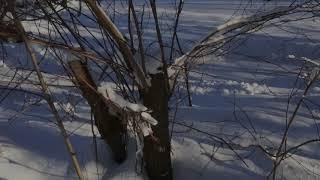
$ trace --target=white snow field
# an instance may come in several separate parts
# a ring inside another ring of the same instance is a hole
[[[255,180],[266,179],[272,170],[273,159],[266,155],[258,146],[263,147],[271,152],[278,147],[288,119],[292,114],[297,103],[302,97],[304,82],[309,74],[298,74],[302,66],[313,66],[320,61],[320,30],[319,19],[314,19],[286,23],[280,26],[271,26],[248,36],[239,37],[234,43],[227,55],[217,57],[209,56],[202,59],[205,63],[190,72],[190,89],[192,93],[192,108],[184,101],[177,106],[177,102],[184,98],[187,90],[181,85],[182,96],[173,98],[170,109],[173,121],[170,125],[173,131],[172,144],[172,160],[175,180]],[[53,117],[45,101],[38,97],[41,91],[30,84],[37,81],[37,77],[26,70],[31,64],[26,59],[23,44],[4,44],[8,54],[7,58],[0,62],[0,180],[52,180],[77,179],[62,139]],[[98,163],[96,161],[89,106],[72,87],[73,85],[66,76],[61,75],[62,69],[58,67],[47,56],[41,65],[46,70],[45,77],[54,96],[61,101],[55,103],[64,118],[64,123],[77,152],[86,180],[106,179],[114,180],[147,179],[146,175],[136,172],[136,148],[134,136],[128,138],[128,158],[123,164],[119,165],[113,161],[108,148],[102,139],[97,139],[98,155]],[[288,1],[257,1],[250,4],[243,0],[186,0],[178,34],[186,50],[206,34],[231,19],[288,4]],[[305,97],[305,104],[301,106],[289,132],[287,140],[288,148],[302,143],[308,140],[320,138],[320,84],[316,83]],[[277,172],[277,179],[296,180],[320,180],[320,144],[315,142],[301,147],[297,150],[289,153],[287,158],[281,164]],[[170,13],[171,0],[159,0],[159,11]],[[19,86],[20,91],[10,91],[16,84],[25,78],[23,85]],[[126,23],[119,18],[118,24],[126,34]],[[23,90],[31,90],[36,95],[24,95]],[[45,52],[37,47],[38,57],[44,56]],[[147,29],[145,34],[154,33],[155,29]],[[288,104],[288,99],[291,93],[296,94]],[[232,146],[233,150],[221,141],[221,138]],[[25,22],[25,27],[32,30],[33,26]],[[92,27],[92,33],[100,33]],[[22,69],[17,72],[13,70],[18,67]]]

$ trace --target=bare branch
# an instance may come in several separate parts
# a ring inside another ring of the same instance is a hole
[[[117,43],[125,61],[128,68],[132,70],[134,74],[136,79],[135,80],[142,90],[143,89],[148,89],[149,85],[148,79],[146,75],[142,70],[135,60],[133,55],[125,39],[121,33],[115,25],[108,16],[98,4],[93,0],[84,0],[91,9],[91,10],[96,17],[100,25],[104,28],[106,32],[108,32]]]
[[[19,18],[15,17],[15,24],[25,44],[25,46],[27,50],[31,57],[32,63],[39,79],[42,89],[42,90],[45,95],[45,99],[50,107],[54,116],[56,120],[65,144],[72,160],[73,165],[78,176],[80,180],[84,180],[84,177],[82,173],[81,167],[80,165],[73,146],[71,143],[66,130],[64,126],[63,122],[54,104],[54,101],[48,87],[40,70],[36,56],[32,49],[32,46],[25,34],[26,34],[24,28],[21,23],[18,19]]]

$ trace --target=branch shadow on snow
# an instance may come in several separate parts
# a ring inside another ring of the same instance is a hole
[[[186,144],[181,146],[186,148],[197,147],[201,144],[207,148],[208,163],[213,165],[196,176],[206,179],[212,171],[212,177],[232,179],[236,176],[241,179],[262,179],[272,170],[272,160],[262,152],[257,153],[258,149],[253,146],[257,144],[276,149],[285,129],[286,115],[290,118],[305,86],[305,79],[298,77],[299,68],[306,64],[299,57],[307,57],[314,60],[320,55],[319,51],[314,51],[320,47],[316,38],[311,42],[307,38],[295,37],[275,36],[259,34],[252,34],[233,47],[229,54],[221,58],[210,57],[212,62],[202,65],[190,74],[190,78],[193,106],[181,105],[178,110],[177,121],[205,132],[211,133],[227,140],[248,163],[250,167],[242,166],[240,160],[233,154],[233,163],[224,160],[221,166],[217,160],[213,160],[208,157],[221,156],[221,152],[229,152],[228,147],[221,145],[206,134],[195,132],[186,127],[175,125],[174,137],[186,141],[192,141],[193,145]],[[313,119],[310,111],[318,110],[317,106],[309,104],[309,109],[305,106],[301,107],[289,132],[288,141],[288,146],[295,146],[307,140],[318,138],[319,118]],[[182,160],[173,162],[181,173],[188,172],[180,169],[180,166],[193,171],[202,167],[201,152],[193,153],[191,149],[183,159],[189,159],[192,163],[186,163]],[[317,148],[317,143],[306,145],[295,154],[311,159],[319,159]],[[307,97],[316,102],[320,101],[318,89],[314,88]],[[290,103],[287,115],[288,97],[293,88],[299,91]],[[234,174],[223,173],[230,168],[234,170]],[[297,59],[290,59],[288,55],[295,55]],[[224,167],[223,171],[219,172],[218,169]],[[213,151],[219,149],[218,153]],[[314,86],[319,87],[319,83]],[[293,170],[288,170],[288,174]]]
[[[186,123],[207,132],[214,133],[235,143],[240,144],[242,148],[236,149],[239,154],[248,164],[248,168],[227,148],[216,142],[204,135],[197,133],[174,133],[173,144],[173,165],[175,177],[185,177],[185,179],[211,179],[216,176],[220,179],[263,179],[265,175],[271,168],[271,160],[258,150],[250,146],[255,143],[248,130],[252,131],[254,126],[256,138],[267,138],[268,142],[262,142],[274,148],[284,129],[286,112],[287,98],[297,76],[294,72],[304,63],[299,60],[293,60],[287,57],[292,54],[298,57],[318,58],[320,54],[313,49],[319,49],[319,45],[302,38],[295,38],[257,34],[253,34],[240,45],[219,61],[201,66],[199,71],[208,73],[213,76],[191,72],[191,83],[193,94],[193,107],[180,106],[177,121]],[[51,176],[50,165],[43,164],[42,157],[53,161],[54,166],[62,164],[61,177],[74,177],[67,152],[58,131],[48,119],[53,120],[49,110],[43,105],[32,110],[34,115],[38,115],[42,118],[24,115],[10,123],[4,120],[5,116],[0,119],[0,136],[5,139],[0,139],[0,144],[9,145],[1,148],[7,150],[12,146],[36,155],[37,168],[28,165],[33,158],[22,159],[24,162],[9,160],[14,164]],[[129,159],[123,164],[118,166],[112,163],[109,151],[101,140],[98,140],[98,147],[102,154],[101,161],[100,177],[104,179],[119,178],[136,178],[137,176],[134,171],[135,159],[134,138],[129,138]],[[304,107],[298,114],[299,121],[293,125],[293,132],[289,134],[289,143],[293,144],[315,136],[317,126],[310,117],[310,113]],[[71,140],[75,146],[82,164],[92,171],[95,162],[92,136],[89,131],[86,135],[79,133],[72,133]],[[12,94],[2,106],[1,111],[11,113],[4,108],[17,109],[17,104],[23,104],[23,95]],[[316,149],[316,145],[310,145],[308,151],[299,152],[299,155],[313,159],[319,159]],[[88,116],[89,111],[86,105],[82,104],[79,108],[87,116],[77,119],[81,130],[81,123],[88,123],[90,120]],[[184,37],[189,35],[200,36],[204,33],[197,33],[186,31]],[[313,100],[319,102],[318,92],[314,92]],[[186,131],[186,129],[175,125],[175,131]],[[200,31],[201,26],[194,25],[194,31]],[[44,64],[43,67],[50,69],[53,64]],[[304,83],[299,79],[299,87]],[[9,153],[10,158],[15,156]],[[90,152],[84,151],[90,148]],[[53,67],[52,71],[57,71]]]

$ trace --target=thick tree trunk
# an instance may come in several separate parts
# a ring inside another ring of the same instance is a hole
[[[88,102],[92,110],[94,116],[95,122],[101,136],[106,142],[110,147],[114,155],[115,161],[119,163],[123,162],[126,158],[127,154],[126,153],[126,122],[122,119],[109,113],[107,105],[103,99],[104,97],[97,93],[97,87],[90,74],[87,68],[87,65],[77,60],[69,62],[69,65],[74,74],[75,80],[77,84],[82,92],[83,96]]]
[[[171,147],[169,135],[168,106],[168,101],[169,97],[166,89],[167,85],[163,73],[158,73],[160,74],[151,75],[151,86],[147,92],[143,93],[143,97],[144,105],[148,108],[152,110],[151,115],[158,121],[158,125],[157,125],[152,128],[154,135],[145,137],[144,142],[144,148],[143,150],[146,167],[147,172],[151,180],[172,180],[171,152]]]

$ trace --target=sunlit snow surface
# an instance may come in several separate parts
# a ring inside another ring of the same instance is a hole
[[[258,180],[264,179],[272,169],[272,160],[256,147],[257,143],[269,149],[278,147],[286,122],[286,116],[290,117],[300,96],[295,97],[287,109],[289,94],[293,91],[301,95],[305,73],[299,76],[295,74],[304,63],[302,56],[316,62],[319,58],[319,19],[291,23],[278,27],[270,27],[252,35],[240,38],[227,56],[219,57],[210,56],[202,59],[207,63],[190,72],[190,78],[193,107],[188,107],[185,102],[179,105],[175,121],[179,123],[173,125],[172,158],[175,179],[187,180],[200,179],[206,180],[217,179],[221,180],[246,179]],[[0,111],[0,179],[60,180],[77,178],[74,172],[60,134],[54,123],[54,119],[44,100],[36,106],[24,103],[25,98],[29,99],[28,103],[39,101],[37,96],[25,96],[20,92],[11,93],[1,102]],[[65,89],[51,86],[52,93],[63,101],[54,103],[65,117],[65,123],[87,179],[144,179],[143,175],[135,173],[135,150],[134,137],[129,137],[128,144],[129,159],[120,165],[114,163],[108,149],[102,140],[97,140],[99,162],[96,162],[94,143],[92,136],[90,110],[88,106],[81,98],[79,93],[68,87],[73,85],[63,76],[55,76],[63,71],[49,57],[40,66],[47,70],[46,79],[51,85],[64,85]],[[186,50],[206,34],[230,19],[287,4],[285,1],[272,1],[265,6],[266,1],[259,1],[252,4],[240,0],[224,1],[208,0],[194,1],[188,0],[185,4],[181,19],[178,35]],[[319,145],[315,143],[304,147],[282,163],[278,171],[279,179],[320,179]],[[302,106],[289,133],[288,146],[293,146],[310,139],[318,138],[318,130],[320,115],[319,107],[314,105]],[[9,55],[7,60],[0,61],[1,87],[0,99],[4,98],[9,91],[4,89],[15,73],[10,67],[31,67],[30,62],[26,62],[25,52],[22,45],[14,44],[5,44]],[[315,84],[307,97],[315,103],[320,103],[320,84]],[[173,13],[171,1],[159,1],[159,13]],[[220,137],[231,143],[234,149],[243,159],[245,164],[227,146],[208,136],[208,134]],[[145,30],[146,39],[152,41],[155,31],[151,24]],[[122,31],[127,34],[126,21],[120,16],[116,21]],[[20,80],[28,75],[29,71],[19,70],[15,79]],[[37,82],[36,74],[31,74],[27,82]],[[41,48],[35,47],[39,57],[46,54]],[[178,124],[183,124],[203,131],[197,132]],[[175,110],[176,98],[172,99],[171,111]],[[26,28],[33,30],[34,26],[25,23]],[[99,36],[99,31],[92,27],[92,32]],[[22,88],[28,89],[32,86],[25,83]],[[150,52],[158,50],[154,44]],[[62,109],[67,109],[67,114],[62,113]],[[120,2],[117,7],[121,13]],[[39,93],[39,89],[32,90]],[[11,83],[10,88],[16,85]],[[181,92],[186,93],[183,87]]]

